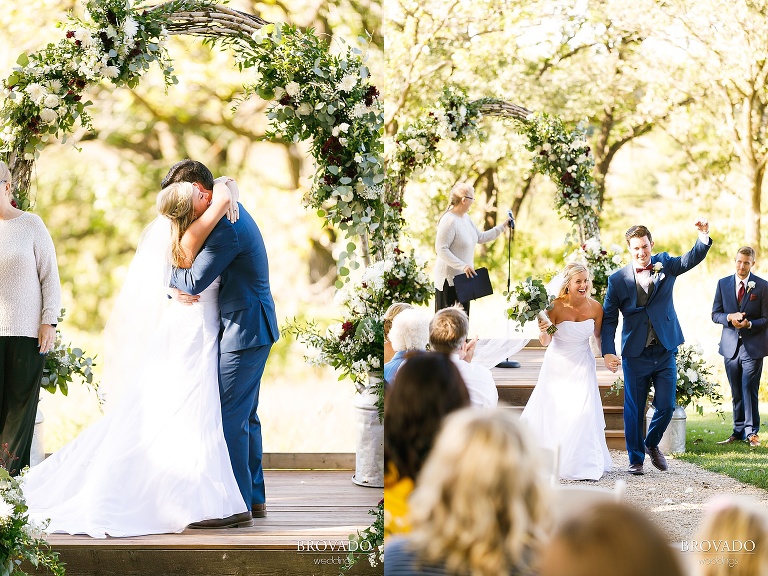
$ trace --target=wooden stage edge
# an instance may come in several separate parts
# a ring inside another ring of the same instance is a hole
[[[352,481],[355,454],[265,454],[265,479],[267,490],[267,518],[254,519],[254,526],[247,528],[208,530],[187,529],[181,533],[124,538],[93,539],[87,536],[49,535],[48,541],[64,562],[67,576],[255,576],[263,574],[273,576],[337,576],[349,549],[349,537],[370,525],[375,518],[367,512],[376,507],[383,495],[383,489],[357,486]],[[364,553],[349,574],[383,575],[383,566],[371,567]],[[44,574],[29,566],[24,566],[29,574]]]

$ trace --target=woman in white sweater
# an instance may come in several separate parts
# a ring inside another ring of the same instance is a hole
[[[435,246],[437,257],[434,270],[435,280],[435,312],[453,305],[458,301],[453,278],[463,272],[468,278],[476,275],[474,268],[474,251],[477,244],[490,242],[498,238],[509,224],[507,218],[500,224],[489,230],[481,232],[470,218],[468,212],[474,200],[474,189],[470,184],[460,183],[452,188],[449,208],[441,218],[438,224]],[[470,302],[460,302],[468,316]]]
[[[54,246],[50,235],[40,217],[18,209],[12,204],[12,185],[10,172],[5,162],[0,162],[0,276],[0,445],[7,444],[9,453],[17,457],[11,465],[15,475],[29,463],[32,437],[42,374],[47,353],[53,349],[56,336],[56,323],[61,307],[60,283]]]

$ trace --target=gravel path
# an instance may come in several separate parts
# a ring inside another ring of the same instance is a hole
[[[690,463],[667,457],[669,467],[667,472],[662,472],[653,467],[648,456],[645,460],[644,475],[634,476],[627,473],[628,457],[626,451],[610,450],[614,467],[612,472],[606,474],[598,481],[560,481],[564,484],[579,484],[603,487],[613,489],[618,479],[622,479],[627,483],[624,501],[648,512],[652,520],[664,530],[671,542],[680,542],[692,540],[702,517],[705,501],[718,494],[738,494],[752,497],[768,510],[768,491],[749,485],[743,484],[733,478],[704,470]]]

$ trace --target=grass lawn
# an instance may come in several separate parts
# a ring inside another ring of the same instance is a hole
[[[686,453],[676,454],[675,458],[695,464],[705,469],[730,476],[738,480],[768,490],[768,445],[752,448],[745,442],[741,442],[718,446],[717,442],[728,438],[732,432],[732,413],[726,412],[723,419],[716,414],[711,413],[700,416],[695,413],[687,415]]]

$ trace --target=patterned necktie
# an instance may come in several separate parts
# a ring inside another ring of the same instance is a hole
[[[737,296],[737,301],[739,305],[740,305],[745,294],[745,289],[743,280],[742,282],[741,280],[739,290]]]

